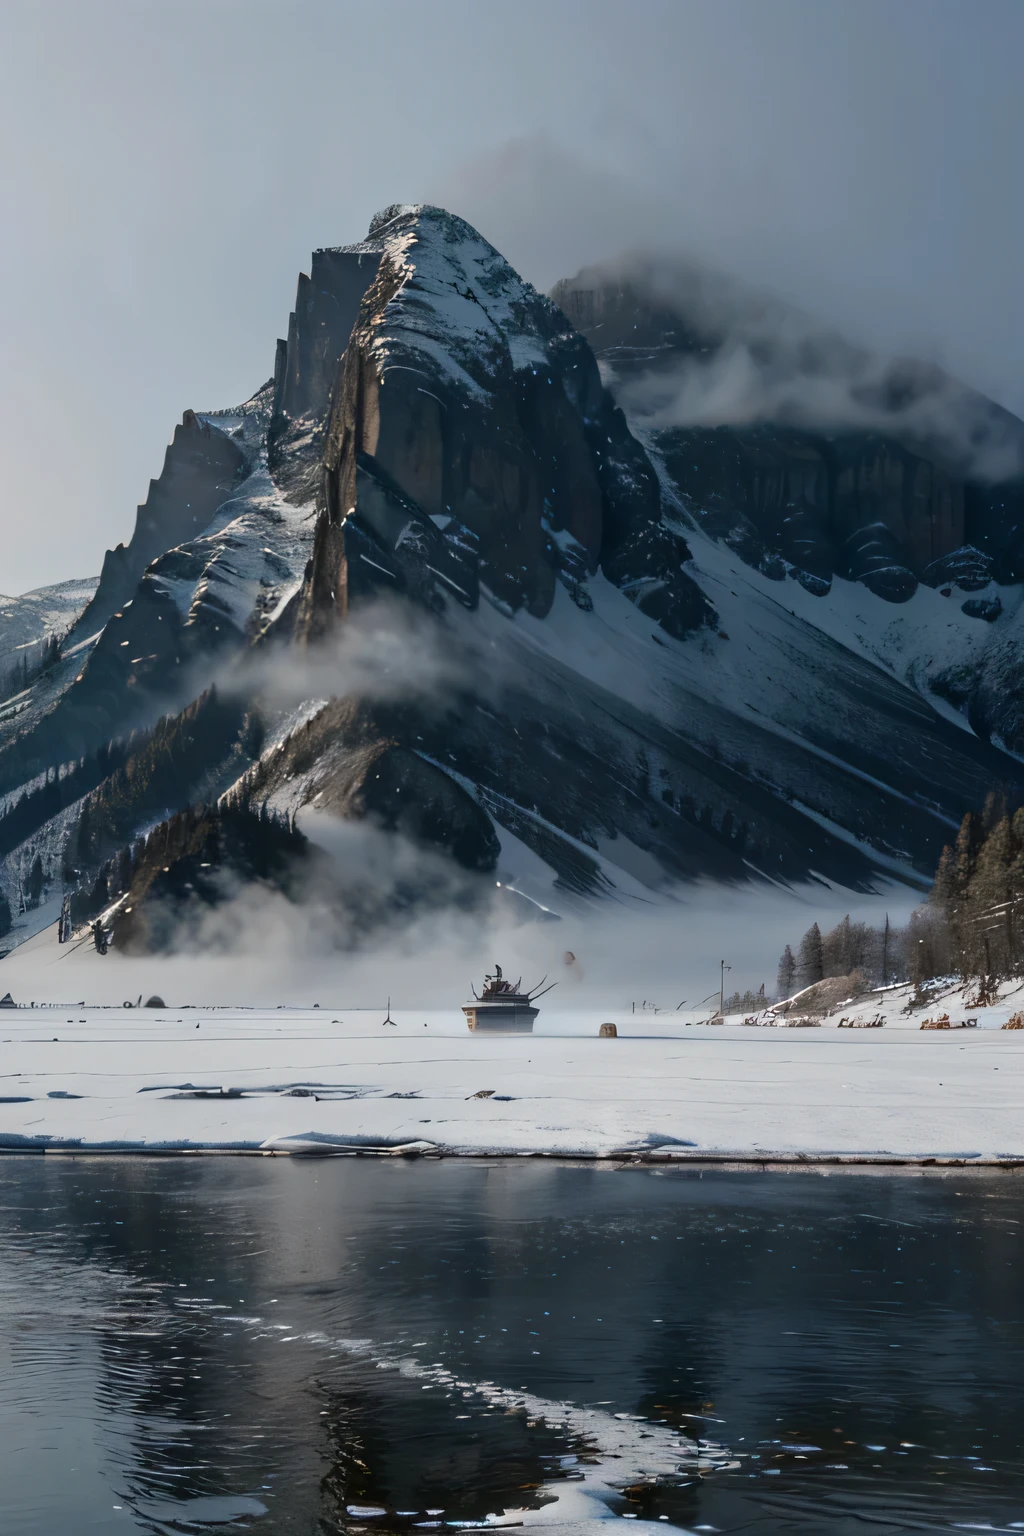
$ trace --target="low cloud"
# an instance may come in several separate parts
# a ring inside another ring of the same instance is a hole
[[[825,432],[879,432],[940,458],[957,471],[985,481],[1007,480],[1024,472],[1024,424],[931,363],[885,356],[854,345],[805,314],[696,262],[638,256],[582,273],[580,285],[618,284],[646,307],[678,321],[690,351],[652,356],[646,372],[606,363],[607,381],[630,413],[656,427],[741,426],[768,423]]]
[[[357,696],[380,702],[409,702],[450,692],[482,681],[481,667],[472,648],[454,635],[444,622],[406,602],[382,598],[359,604],[333,634],[308,646],[274,644],[252,652],[218,684],[226,690],[259,696],[267,710],[286,712],[311,700]]]
[[[819,430],[876,430],[919,444],[980,479],[998,480],[1024,472],[1024,429],[1015,417],[955,379],[959,375],[1020,412],[1023,398],[1006,339],[1019,326],[1006,250],[978,241],[978,227],[967,219],[955,233],[963,245],[979,242],[973,258],[945,264],[953,245],[926,250],[923,235],[908,239],[906,187],[884,194],[885,174],[875,164],[863,187],[865,204],[856,218],[830,173],[780,180],[776,172],[751,175],[745,157],[728,158],[719,121],[711,154],[703,132],[681,142],[668,137],[605,156],[576,154],[543,132],[516,139],[454,170],[429,194],[472,221],[523,274],[545,289],[583,267],[630,275],[663,301],[678,302],[719,325],[714,347],[652,381],[648,394],[620,381],[629,408],[669,425],[738,425],[772,421]],[[825,145],[798,147],[813,159]],[[756,128],[759,147],[766,141],[763,119]],[[775,115],[769,141],[783,119]]]
[[[458,1026],[460,1006],[497,961],[511,977],[533,986],[544,977],[559,984],[543,1003],[544,1018],[568,1009],[603,1010],[609,1018],[625,1011],[711,1010],[724,958],[727,989],[774,989],[778,958],[787,943],[794,947],[814,920],[826,932],[848,912],[856,922],[905,924],[920,895],[896,884],[872,897],[824,887],[726,886],[707,881],[650,894],[650,900],[573,901],[555,885],[554,872],[536,865],[525,880],[520,851],[499,827],[503,848],[494,877],[469,877],[449,860],[365,824],[342,823],[304,814],[298,820],[328,860],[291,899],[258,883],[225,889],[224,904],[184,914],[174,953],[96,956],[89,944],[58,961],[57,945],[18,950],[5,961],[5,983],[17,998],[116,1003],[157,992],[171,1005],[298,1006],[383,1010],[390,996],[393,1009],[444,1010]],[[369,888],[377,922],[339,900],[339,891],[362,900]]]

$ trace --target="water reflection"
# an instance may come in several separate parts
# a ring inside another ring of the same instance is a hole
[[[426,1531],[430,1521],[468,1521],[544,1498],[542,1485],[568,1492],[590,1465],[587,1435],[561,1402],[595,1409],[590,1425],[632,1427],[636,1444],[620,1457],[618,1511],[694,1527],[835,1533],[1023,1523],[1024,1353],[1019,1247],[1024,1201],[1015,1180],[740,1175],[519,1165],[246,1159],[7,1158],[0,1160],[0,1485],[5,1531],[244,1529],[269,1532]],[[521,1407],[488,1396],[488,1383],[522,1392]],[[397,1363],[412,1359],[425,1374],[403,1374]]]

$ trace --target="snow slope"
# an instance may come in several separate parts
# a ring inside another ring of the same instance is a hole
[[[66,581],[43,587],[15,597],[0,595],[0,654],[5,655],[19,647],[55,634],[59,636],[68,630],[94,593],[99,577],[89,577]]]

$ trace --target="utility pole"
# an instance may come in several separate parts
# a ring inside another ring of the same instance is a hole
[[[728,966],[724,960],[720,961],[721,969],[719,1016],[724,1016],[724,977],[726,970],[731,970],[731,966]]]

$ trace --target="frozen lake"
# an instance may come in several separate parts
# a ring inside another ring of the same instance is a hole
[[[0,1014],[0,1149],[290,1151],[359,1146],[395,1147],[426,1143],[448,1155],[498,1155],[724,1157],[756,1161],[775,1156],[1024,1162],[1024,1031],[1000,1028],[1022,999],[1015,995],[984,1011],[978,1028],[929,1031],[900,1011],[907,995],[889,993],[889,1017],[883,1029],[843,1029],[834,1017],[816,1028],[746,1028],[738,1016],[721,1026],[697,1023],[684,1015],[612,1015],[618,1038],[599,1039],[602,1013],[545,1010],[533,1034],[470,1033],[460,1011],[397,1010],[387,1025],[382,1011],[317,1008],[156,1008],[21,1006]],[[869,998],[848,1010],[871,1017],[879,1003]],[[962,999],[943,1003],[961,1021]]]
[[[264,1533],[431,1532],[518,1508],[527,1525],[626,1515],[692,1530],[845,1533],[1024,1527],[1024,1315],[1020,1255],[1024,1186],[1016,1174],[765,1174],[525,1163],[6,1156],[0,1159],[0,1502],[5,1536],[252,1529]]]

